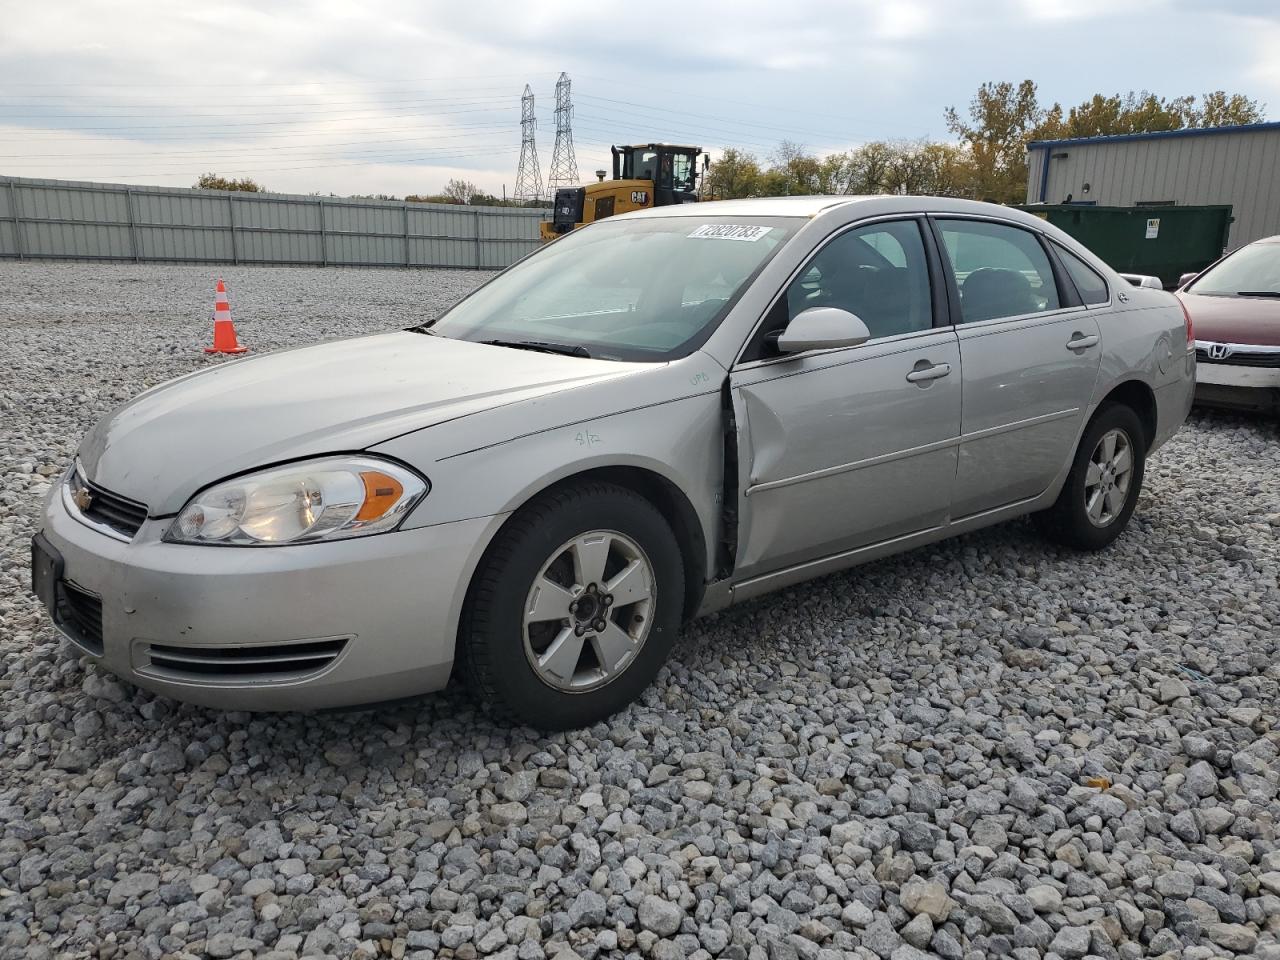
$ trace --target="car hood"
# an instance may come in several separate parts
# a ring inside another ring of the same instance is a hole
[[[1192,318],[1195,336],[1197,340],[1275,346],[1280,346],[1280,299],[1245,297],[1197,295],[1193,293],[1180,293],[1179,297],[1183,300]]]
[[[651,365],[595,360],[479,344],[408,332],[396,332],[282,351],[218,365],[152,388],[108,415],[89,432],[78,453],[87,477],[99,486],[146,504],[152,517],[174,513],[199,489],[228,476],[270,464],[326,453],[359,450],[402,434],[507,404],[629,373]]]

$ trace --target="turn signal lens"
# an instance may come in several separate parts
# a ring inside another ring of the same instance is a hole
[[[394,477],[386,473],[377,471],[366,471],[360,474],[364,488],[364,502],[354,519],[365,523],[379,519],[402,498],[404,490],[403,485]]]
[[[348,538],[393,530],[430,489],[425,479],[400,465],[367,457],[340,458],[336,457],[286,465],[217,484],[196,495],[180,513],[165,535],[168,541],[201,544],[277,545]]]

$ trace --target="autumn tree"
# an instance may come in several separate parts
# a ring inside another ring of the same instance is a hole
[[[1209,127],[1214,126],[1230,126],[1262,122],[1266,119],[1265,105],[1240,94],[1229,94],[1220,90],[1204,94],[1191,126]]]
[[[709,197],[715,199],[739,199],[758,195],[761,171],[759,163],[755,157],[748,153],[734,148],[726,148],[710,166],[704,176],[704,189]]]
[[[970,102],[966,120],[955,107],[948,107],[944,114],[948,128],[967,149],[973,169],[974,188],[978,198],[1004,202],[1015,202],[1024,195],[1027,175],[1026,144],[1045,116],[1038,102],[1036,84],[1029,79],[1015,85],[1007,81],[983,84]]]
[[[233,178],[228,178],[212,172],[201,174],[194,185],[195,189],[234,191],[247,192],[262,192],[264,188],[253,180],[247,177],[237,180]]]
[[[443,196],[448,198],[448,202],[464,204],[469,202],[472,197],[482,193],[480,188],[472,182],[452,177],[446,184],[443,191]]]
[[[818,158],[806,152],[802,146],[783,140],[770,158],[770,165],[762,171],[759,178],[758,194],[764,196],[805,195],[821,193],[821,164]]]
[[[1096,95],[1065,110],[1058,102],[1043,108],[1038,101],[1036,85],[1028,79],[1017,85],[1007,82],[982,84],[963,117],[954,106],[945,112],[947,126],[968,152],[972,167],[974,196],[1001,202],[1017,202],[1024,196],[1027,175],[1026,146],[1031,141],[1167,131],[1193,127],[1234,125],[1257,122],[1265,118],[1265,106],[1241,94],[1213,91],[1200,96],[1162,97],[1148,91]]]
[[[957,145],[932,142],[921,140],[890,145],[891,162],[883,174],[883,192],[916,195],[967,197],[973,192],[974,169],[967,151]]]

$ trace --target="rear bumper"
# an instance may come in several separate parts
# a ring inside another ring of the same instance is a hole
[[[478,556],[502,517],[480,518],[343,541],[268,548],[196,546],[164,543],[159,539],[168,522],[148,520],[131,543],[114,539],[84,525],[67,513],[56,485],[45,505],[43,535],[63,559],[65,580],[79,596],[101,601],[101,650],[60,625],[59,629],[88,657],[125,680],[166,696],[207,706],[257,711],[302,710],[384,701],[441,689],[450,677],[463,598]]]
[[[1280,368],[1222,364],[1200,362],[1197,367],[1196,403],[1255,412],[1280,412]]]
[[[1198,371],[1193,354],[1188,352],[1183,361],[1185,374],[1155,389],[1156,409],[1156,430],[1147,452],[1151,453],[1160,448],[1174,436],[1186,421],[1191,409],[1196,376]]]

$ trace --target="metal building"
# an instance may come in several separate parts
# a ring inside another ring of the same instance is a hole
[[[1103,137],[1032,142],[1029,146],[1027,203],[1084,203],[1102,206],[1152,206],[1230,204],[1234,219],[1228,235],[1228,248],[1234,248],[1260,238],[1280,234],[1280,123],[1271,122],[1248,125],[1193,129]]]

